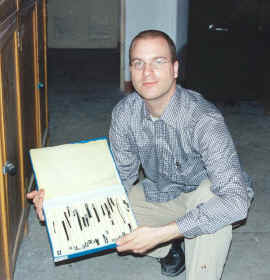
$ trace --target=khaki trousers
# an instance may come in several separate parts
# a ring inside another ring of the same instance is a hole
[[[197,280],[202,279],[213,280],[217,280],[221,278],[224,266],[228,253],[232,237],[232,226],[228,225],[220,230],[213,234],[207,234],[191,239],[185,238],[186,278],[188,280]],[[210,189],[211,184],[209,180],[203,180],[197,190],[189,193],[183,193],[177,198],[168,202],[161,203],[149,202],[145,201],[144,191],[141,182],[134,186],[130,192],[129,197],[138,225],[155,226],[162,226],[174,221],[179,217],[184,215],[188,210],[195,208],[198,204],[206,201],[215,196]],[[170,248],[170,244],[163,244],[159,247],[146,254],[149,256],[161,258],[166,256]]]

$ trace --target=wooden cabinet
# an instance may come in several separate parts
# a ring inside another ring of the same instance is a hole
[[[0,33],[0,161],[1,165],[0,176],[0,280],[12,279],[15,263],[20,241],[25,231],[25,223],[28,211],[28,205],[25,199],[25,194],[33,182],[33,177],[29,157],[29,149],[33,147],[39,147],[45,144],[47,135],[48,121],[47,98],[46,36],[46,0],[41,1],[15,1],[16,6],[10,4],[12,1],[0,1],[0,8],[4,7],[4,10],[0,9]]]
[[[7,30],[2,39],[3,40],[1,49],[0,60],[0,72],[1,80],[0,91],[1,125],[0,123],[1,130],[0,134],[1,138],[2,167],[7,170],[1,169],[1,213],[3,229],[4,252],[1,253],[2,257],[12,259],[12,255],[16,244],[17,232],[20,223],[22,206],[20,175],[20,157],[19,134],[19,128],[18,101],[16,78],[16,48],[14,47],[15,43],[15,23],[16,17],[12,21],[8,22]],[[10,267],[6,267],[6,270],[10,270]]]
[[[16,0],[3,0],[1,1],[0,2],[0,22],[2,22],[8,17],[12,14],[12,12],[16,11]]]
[[[47,134],[48,120],[48,112],[47,107],[48,109],[47,98],[47,83],[47,67],[43,67],[47,65],[47,31],[46,26],[47,18],[46,5],[46,1],[37,1],[35,8],[35,15],[36,41],[37,58],[38,62],[36,65],[38,65],[36,76],[36,80],[37,86],[36,90],[38,91],[39,100],[37,106],[39,106],[39,125],[38,129],[39,133],[39,140],[38,145],[44,144],[46,139]]]

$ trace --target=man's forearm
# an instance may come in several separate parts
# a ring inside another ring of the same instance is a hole
[[[174,239],[181,238],[185,237],[184,236],[183,234],[179,232],[179,228],[175,221],[169,224],[161,227],[159,229],[160,235],[162,239],[160,243],[164,243],[170,241]]]

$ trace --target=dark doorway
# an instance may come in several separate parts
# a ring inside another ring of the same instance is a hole
[[[258,0],[239,0],[215,1],[211,0],[201,1],[190,0],[190,9],[188,61],[187,80],[187,87],[199,91],[208,99],[218,101],[228,101],[236,102],[239,100],[258,100],[263,98],[263,82],[265,70],[265,60],[268,55],[265,50],[265,42],[261,35],[261,28],[260,17],[262,6],[262,1]]]

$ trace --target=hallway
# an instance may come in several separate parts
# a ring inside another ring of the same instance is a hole
[[[107,56],[105,53],[91,57],[84,52],[80,58],[72,61],[71,54],[49,57],[49,145],[55,145],[104,136],[107,136],[112,108],[124,95],[119,89],[119,61],[116,53]],[[255,181],[255,202],[250,211],[249,218],[247,224],[233,231],[233,241],[228,262],[225,268],[223,280],[239,280],[240,276],[244,280],[265,280],[270,279],[270,271],[268,266],[270,259],[270,202],[270,150],[269,146],[270,132],[270,117],[263,114],[263,107],[255,102],[242,102],[234,106],[217,104],[223,113],[232,134],[244,168]],[[91,256],[80,261],[62,265],[55,266],[52,260],[48,239],[45,226],[39,223],[31,206],[29,221],[29,233],[24,239],[20,247],[14,278],[16,280],[43,280],[54,279],[59,280],[100,279],[104,280],[123,279],[157,280],[168,278],[160,274],[160,267],[157,261],[151,258],[134,257],[130,255],[120,256],[115,252],[94,257]],[[184,273],[176,279],[184,279]],[[96,70],[91,73],[89,65]]]
[[[53,145],[93,138],[107,136],[111,112],[114,105],[125,95],[119,90],[120,78],[120,53],[116,50],[95,50],[89,51],[85,50],[73,51],[57,51],[55,50],[48,53],[49,116],[49,145]]]

